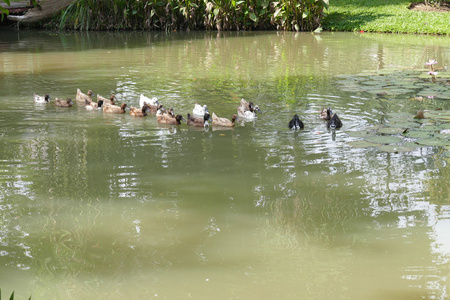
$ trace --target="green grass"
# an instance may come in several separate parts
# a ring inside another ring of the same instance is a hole
[[[328,10],[328,15],[323,21],[322,25],[325,30],[336,31],[353,31],[378,32],[401,33],[426,34],[435,34],[450,35],[450,13],[428,12],[413,11],[408,9],[412,1],[396,0],[332,0]]]

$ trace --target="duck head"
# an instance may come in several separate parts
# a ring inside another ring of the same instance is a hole
[[[330,120],[333,114],[331,108],[328,108],[326,112],[327,112],[327,118],[325,119]]]
[[[329,125],[328,127],[332,129],[340,128],[342,125],[342,123],[339,118],[337,114],[336,115],[335,113],[331,119],[330,121],[329,119]]]
[[[48,102],[53,99],[47,94],[45,96],[45,101]]]
[[[66,104],[73,105],[72,99],[71,98],[67,98],[66,102],[68,103]]]
[[[98,108],[101,108],[104,103],[104,101],[102,100],[98,100],[97,105],[98,103]]]
[[[93,90],[89,90],[87,93],[88,96],[93,97],[95,96],[93,92],[91,91]]]
[[[262,113],[262,112],[257,104],[254,108],[254,112],[257,112]]]
[[[238,115],[234,114],[232,116],[231,122],[234,123],[237,121],[239,121],[237,116]]]
[[[185,121],[185,120],[182,115],[178,115],[175,117],[178,123],[181,123],[181,119],[183,121]]]

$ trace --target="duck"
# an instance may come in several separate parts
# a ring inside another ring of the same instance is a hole
[[[175,116],[167,112],[163,112],[163,111],[161,108],[157,113],[157,122],[163,124],[176,125],[180,125],[182,120],[184,121],[184,118],[179,114]]]
[[[87,99],[85,99],[85,109],[89,110],[93,110],[98,109],[103,107],[104,101],[102,100],[98,100],[98,102],[90,101]]]
[[[235,114],[233,114],[231,121],[228,119],[227,118],[219,117],[213,112],[212,117],[212,125],[216,126],[229,127],[233,127],[235,126],[235,122],[237,119],[237,115]]]
[[[206,104],[202,106],[196,102],[193,111],[193,115],[203,117],[207,112],[209,115],[209,112]]]
[[[256,112],[261,112],[258,105],[254,105],[253,101],[247,102],[246,100],[242,99],[241,98],[240,104],[237,109],[239,119],[240,118],[242,118],[248,120],[252,120],[256,118]]]
[[[91,102],[94,100],[92,98],[94,95],[91,89],[87,93],[87,94],[82,93],[80,89],[77,89],[76,101],[80,103],[86,104],[85,103],[86,98],[88,100]]]
[[[121,106],[114,105],[108,104],[103,105],[103,112],[108,113],[118,114],[122,114],[125,113],[125,109],[126,109],[127,105],[126,103],[122,103]]]
[[[420,110],[419,110],[414,118],[415,119],[426,119],[425,114],[424,116],[424,111]]]
[[[304,126],[303,122],[302,122],[297,114],[295,114],[293,118],[290,120],[289,125],[288,125],[290,129],[303,129],[304,127]]]
[[[106,98],[101,96],[102,95],[97,94],[97,101],[102,100],[104,104],[110,104],[115,105],[115,101],[116,99],[115,94],[111,94],[109,99]]]
[[[129,114],[132,116],[138,117],[142,117],[147,116],[147,112],[148,108],[147,104],[143,104],[145,105],[141,108],[131,107],[130,110]]]
[[[208,127],[209,125],[208,121],[210,118],[210,117],[209,113],[205,113],[203,117],[197,117],[193,116],[188,113],[187,125],[198,127]]]
[[[333,129],[337,129],[341,127],[342,127],[342,123],[337,114],[334,114],[328,122],[327,125],[327,127]]]
[[[47,94],[43,97],[44,96],[40,96],[36,94],[34,94],[33,98],[35,103],[46,104],[44,103],[49,103],[52,98]]]
[[[55,98],[55,105],[61,107],[72,107],[73,103],[71,99],[72,98],[67,98],[67,100],[66,100]]]
[[[157,98],[155,97],[151,98],[144,96],[146,95],[141,94],[139,104],[141,108],[143,107],[145,103],[150,107],[151,106],[157,106],[159,103]]]
[[[323,108],[321,112],[319,114],[319,118],[326,120],[330,120],[333,114],[331,108]]]

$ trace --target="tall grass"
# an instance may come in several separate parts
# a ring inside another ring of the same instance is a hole
[[[168,0],[164,1],[158,0],[76,0],[51,24],[61,29],[92,30],[193,30],[247,30],[270,29],[304,31],[313,30],[319,27],[327,9],[329,0],[282,0],[278,1],[260,0],[243,1],[239,0]]]

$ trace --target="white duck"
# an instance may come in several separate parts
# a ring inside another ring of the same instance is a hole
[[[34,94],[34,97],[33,98],[35,103],[45,104],[46,103],[50,103],[48,102],[52,99],[51,98],[47,93],[45,96],[45,97],[37,95],[38,94]]]
[[[209,112],[207,108],[207,105],[204,105],[202,106],[196,102],[193,110],[193,114],[196,116],[198,116],[203,117],[207,112],[209,115]]]
[[[139,104],[141,108],[146,104],[149,106],[158,106],[159,103],[157,98],[155,97],[151,98],[147,97],[142,94],[141,93]]]
[[[256,119],[256,112],[261,112],[258,105],[254,106],[253,102],[252,101],[248,102],[243,99],[241,99],[240,104],[237,108],[238,116],[240,118],[242,118],[246,120],[252,120]]]

